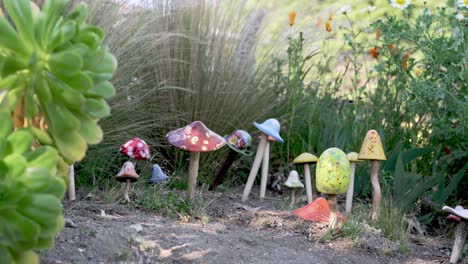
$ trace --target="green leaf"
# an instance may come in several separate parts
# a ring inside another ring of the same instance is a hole
[[[3,120],[0,122],[2,122],[0,126],[0,140],[7,137],[13,130],[13,123],[11,118],[11,114],[6,112],[0,112],[0,120]]]
[[[87,99],[85,105],[83,105],[82,110],[83,111],[96,118],[102,118],[108,116],[110,113],[110,109],[107,103],[104,99],[96,100],[98,99]]]
[[[55,148],[48,146],[43,146],[36,149],[32,152],[26,154],[25,157],[28,162],[28,167],[37,168],[44,168],[50,170],[55,169],[57,165],[59,158],[58,154]]]
[[[42,145],[51,145],[53,144],[53,140],[50,135],[46,131],[42,131],[42,130],[36,127],[29,127],[29,128],[31,132],[38,142]]]
[[[92,88],[93,86],[93,82],[91,78],[86,74],[82,72],[79,73],[75,75],[66,78],[62,78],[63,83],[64,82],[72,88],[75,89],[79,91],[86,91]]]
[[[31,48],[34,41],[34,29],[33,24],[34,26],[31,8],[29,0],[4,0],[5,6],[10,17],[13,21],[18,31],[25,41],[23,43],[29,44]]]
[[[9,145],[10,153],[22,154],[30,150],[33,142],[33,137],[29,130],[25,129],[21,129],[23,130],[18,130],[16,131],[12,134],[7,137],[7,141]]]
[[[91,71],[96,74],[113,74],[117,68],[117,61],[115,57],[104,49],[102,49],[97,52],[92,54],[91,54],[87,57],[86,58],[85,62],[84,69]]]
[[[17,35],[16,31],[12,28],[4,16],[0,16],[0,46],[4,48],[8,49],[24,56],[28,55],[28,47],[26,46],[24,41]]]
[[[88,8],[85,2],[80,2],[79,5],[78,3],[67,18],[70,19],[74,20],[78,23],[80,24],[86,22],[86,21],[88,14]]]
[[[65,133],[61,132],[57,133],[54,133],[55,142],[61,154],[66,158],[73,161],[77,161],[82,160],[84,156],[87,149],[87,145],[85,140],[80,135],[77,131],[70,131]]]
[[[14,210],[3,210],[2,213],[3,223],[9,224],[8,227],[15,235],[15,239],[21,241],[35,240],[38,239],[40,232],[40,226],[29,218],[19,213]]]
[[[114,96],[115,94],[115,89],[112,83],[111,83],[107,81],[103,81],[105,82],[101,82],[94,86],[91,90],[87,91],[87,94],[90,95],[95,96],[99,96],[104,98],[108,98]]]
[[[83,115],[79,116],[79,117],[81,124],[80,130],[79,132],[82,137],[90,144],[97,144],[101,142],[103,138],[103,134],[102,130],[98,124],[97,125],[98,120]]]
[[[48,61],[50,69],[54,74],[58,74],[60,76],[72,76],[78,74],[83,66],[83,60],[81,56],[77,53],[68,51],[64,51],[64,52],[53,54]]]

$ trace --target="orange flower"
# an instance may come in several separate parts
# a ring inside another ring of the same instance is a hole
[[[414,72],[416,76],[419,76],[421,73],[421,71],[417,69],[415,69]]]
[[[379,47],[373,47],[375,48],[371,48],[370,47],[369,52],[373,58],[377,59],[379,56],[379,51],[378,53]]]
[[[378,39],[380,38],[380,34],[381,34],[379,30],[377,30],[375,34],[377,40]]]
[[[292,26],[295,24],[296,13],[297,12],[293,11],[289,13],[289,25]]]
[[[407,69],[408,67],[408,63],[409,57],[410,55],[408,51],[406,51],[404,55],[403,61],[402,65],[403,69]]]
[[[330,14],[328,18],[328,20],[332,21],[333,19],[333,14]]]
[[[392,50],[396,47],[392,44],[390,44],[389,47],[390,50]]]
[[[332,30],[331,24],[330,21],[327,20],[325,24],[325,28],[327,32],[331,32]]]

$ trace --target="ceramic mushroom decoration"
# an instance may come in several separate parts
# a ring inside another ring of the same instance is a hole
[[[358,156],[358,159],[363,160],[371,160],[371,182],[373,189],[373,205],[371,218],[375,221],[378,217],[380,208],[381,198],[381,191],[379,183],[378,174],[380,162],[382,160],[386,160],[386,158],[379,135],[376,130],[371,130],[367,132],[367,133]]]
[[[468,232],[468,209],[464,209],[462,206],[458,205],[454,208],[447,206],[445,206],[441,209],[452,214],[448,217],[450,218],[458,222],[459,222],[456,229],[455,238],[450,259],[450,263],[457,263],[463,249]]]
[[[318,159],[315,155],[308,153],[302,153],[297,157],[293,160],[293,164],[303,164],[304,166],[305,182],[308,203],[311,203],[313,200],[313,195],[311,181],[310,164],[317,163]]]
[[[258,129],[262,131],[262,135],[252,167],[245,187],[243,192],[242,201],[247,201],[256,176],[258,172],[261,163],[263,158],[263,164],[261,181],[260,194],[260,198],[264,198],[266,190],[267,179],[268,173],[269,151],[269,143],[267,139],[269,135],[276,141],[283,143],[284,141],[279,134],[280,130],[280,124],[277,120],[272,118],[265,121],[261,124],[255,122],[253,123]]]
[[[291,208],[295,203],[295,195],[296,189],[300,188],[304,188],[304,186],[300,180],[299,177],[298,172],[294,170],[292,170],[289,174],[287,181],[283,184],[286,186],[291,189],[290,206]]]
[[[196,181],[198,174],[200,152],[208,152],[217,150],[224,146],[226,142],[224,138],[209,129],[200,121],[195,121],[186,126],[172,131],[166,134],[166,140],[172,145],[180,149],[190,152],[190,157],[189,174],[187,194],[188,199],[192,201],[196,183]]]
[[[292,211],[292,214],[298,217],[306,220],[313,221],[321,223],[329,223],[330,217],[330,208],[329,204],[326,199],[322,197],[318,197],[312,202],[302,207]],[[339,221],[343,221],[344,219],[343,215],[337,211],[338,219]]]
[[[331,228],[335,227],[338,220],[337,213],[337,194],[342,194],[346,192],[349,186],[350,176],[350,164],[346,155],[343,151],[337,148],[329,148],[321,154],[317,163],[316,174],[316,186],[318,191],[323,193],[328,194],[328,201],[330,208],[330,217],[329,224]]]
[[[150,184],[155,184],[161,182],[167,181],[169,178],[162,170],[160,166],[157,164],[153,164],[152,167],[152,176],[148,182]]]
[[[139,138],[134,138],[124,143],[120,148],[120,153],[130,158],[130,161],[125,162],[120,172],[115,176],[116,180],[122,182],[126,182],[126,186],[124,194],[124,197],[127,202],[130,202],[129,196],[129,192],[131,183],[137,181],[139,177],[135,170],[136,160],[150,160],[150,151],[148,146],[146,142]]]
[[[236,130],[231,134],[225,137],[226,143],[230,150],[226,159],[223,164],[220,168],[214,180],[210,187],[210,191],[211,190],[215,189],[218,185],[222,183],[225,177],[226,173],[229,169],[238,155],[239,154],[249,156],[253,155],[251,150],[252,146],[252,139],[251,135],[247,132],[243,130]]]
[[[347,157],[350,163],[350,182],[346,198],[346,204],[345,209],[346,213],[350,213],[352,208],[353,195],[354,189],[354,180],[356,163],[358,162],[362,162],[363,161],[358,159],[358,153],[354,152],[347,153]]]

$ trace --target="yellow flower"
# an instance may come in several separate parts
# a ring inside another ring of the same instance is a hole
[[[412,0],[391,0],[391,5],[402,10],[407,8],[410,5],[411,1]]]
[[[289,13],[289,25],[292,26],[295,24],[296,13],[297,12],[293,11]]]
[[[329,20],[327,20],[325,24],[325,28],[327,32],[331,32],[332,30],[331,24]]]

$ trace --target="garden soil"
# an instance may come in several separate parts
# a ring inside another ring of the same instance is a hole
[[[206,211],[208,217],[200,219],[181,217],[177,219],[164,217],[155,212],[119,203],[107,204],[94,197],[82,195],[77,201],[71,202],[66,201],[64,205],[65,216],[73,222],[73,226],[66,227],[58,234],[54,248],[41,254],[41,263],[227,263],[296,263],[356,263],[360,264],[383,263],[448,263],[451,244],[451,240],[422,236],[412,236],[405,250],[398,243],[385,239],[377,229],[367,228],[359,238],[354,239],[330,236],[326,239],[327,229],[324,225],[300,219],[291,215],[289,211],[275,209],[282,200],[277,198],[268,198],[262,201],[253,192],[249,201],[245,203],[241,202],[241,189],[236,192],[228,193],[205,192],[196,194],[209,202]]]

